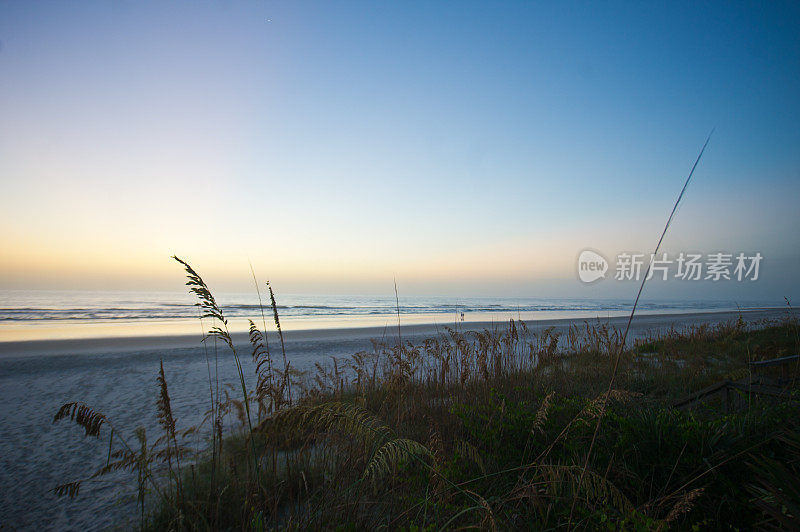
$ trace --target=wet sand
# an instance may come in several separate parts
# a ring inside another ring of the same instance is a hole
[[[9,357],[47,355],[120,353],[156,349],[172,349],[201,347],[200,324],[194,324],[197,334],[144,335],[10,341],[0,341],[0,357]],[[740,314],[749,321],[779,318],[786,315],[786,308],[763,308],[738,311],[689,311],[677,313],[637,313],[633,321],[631,331],[634,335],[639,331],[654,329],[681,328],[708,322],[720,322],[737,319]],[[396,337],[398,333],[397,322],[387,320],[385,326],[353,327],[283,330],[286,343],[330,342],[339,340],[358,341]],[[528,319],[523,321],[532,329],[554,327],[564,331],[572,324],[582,324],[586,321],[604,323],[612,327],[623,328],[627,322],[628,313],[623,310],[601,315],[594,313],[582,313],[578,316],[552,319]],[[448,327],[454,327],[465,331],[489,329],[503,325],[505,321],[479,321],[402,324],[406,319],[401,316],[400,335],[406,339],[434,335]],[[247,344],[247,333],[234,331],[233,337],[236,344]],[[275,342],[278,338],[272,323],[268,321],[269,333]]]

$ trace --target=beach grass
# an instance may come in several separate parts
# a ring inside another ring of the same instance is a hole
[[[183,428],[172,414],[164,369],[157,374],[159,419],[163,433],[150,444],[143,430],[136,431],[137,444],[129,443],[109,419],[79,402],[64,406],[56,419],[70,418],[85,428],[88,437],[108,439],[108,452],[98,470],[82,481],[69,479],[55,490],[62,496],[79,496],[81,483],[118,469],[131,471],[141,509],[137,524],[143,529],[406,529],[642,529],[797,526],[800,427],[798,423],[797,364],[776,371],[760,370],[758,378],[782,386],[782,397],[736,391],[713,395],[678,409],[672,405],[681,398],[722,381],[755,382],[752,362],[798,354],[798,326],[789,309],[785,321],[751,324],[743,321],[665,331],[623,345],[624,332],[590,321],[559,335],[554,329],[532,330],[518,320],[481,332],[463,332],[456,326],[415,345],[398,337],[375,342],[371,350],[317,364],[313,372],[297,371],[282,353],[278,360],[270,350],[270,333],[283,343],[274,291],[269,287],[275,332],[250,324],[250,349],[256,375],[244,376],[238,354],[234,358],[241,379],[238,393],[220,388],[209,354],[209,409],[203,426]],[[201,278],[183,262],[210,326],[209,338],[238,353],[244,348],[225,339],[224,317]],[[208,448],[195,452],[182,441],[198,430],[207,435]]]

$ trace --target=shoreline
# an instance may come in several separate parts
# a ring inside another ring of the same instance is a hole
[[[172,334],[168,335],[116,336],[55,339],[0,341],[0,359],[53,355],[119,353],[163,349],[174,349],[202,347],[200,334]],[[660,328],[683,327],[709,322],[720,322],[734,320],[741,314],[748,321],[779,318],[786,315],[787,309],[779,307],[770,307],[740,310],[711,310],[661,313],[647,312],[637,313],[631,326],[631,332],[646,332]],[[397,336],[397,323],[383,326],[295,329],[282,331],[286,343],[340,340],[366,340]],[[629,315],[628,311],[614,311],[604,315],[534,319],[523,319],[530,329],[553,327],[563,331],[573,324],[581,324],[587,321],[599,321],[613,327],[620,328],[625,326]],[[431,336],[444,331],[446,327],[467,331],[490,329],[506,322],[506,320],[403,324],[401,315],[400,334],[405,337]],[[248,333],[237,331],[232,333],[235,345],[248,344]],[[275,338],[278,332],[269,330],[270,338]]]

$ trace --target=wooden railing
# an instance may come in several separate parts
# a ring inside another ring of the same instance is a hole
[[[725,380],[688,395],[672,404],[673,408],[682,408],[719,393],[725,393],[725,408],[729,413],[733,408],[733,391],[743,392],[749,395],[753,394],[767,396],[783,400],[799,400],[800,398],[793,393],[793,380],[790,386],[781,386],[775,384],[789,384],[787,377],[788,364],[795,363],[800,367],[800,355],[793,355],[767,360],[750,362],[749,366],[752,373],[760,373],[763,369],[773,367],[782,367],[782,378],[776,381],[760,375],[752,375],[738,381]]]

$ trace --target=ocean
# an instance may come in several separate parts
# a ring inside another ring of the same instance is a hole
[[[192,334],[199,333],[198,310],[192,295],[187,292],[105,292],[0,290],[0,341],[13,341],[93,337]],[[399,296],[399,310],[403,324],[506,321],[511,318],[529,320],[620,315],[630,310],[632,302],[628,299],[576,299],[521,297],[516,298],[404,296]],[[277,307],[283,329],[290,330],[382,326],[397,323],[398,302],[393,295],[376,296],[320,295],[288,295],[278,294]],[[261,303],[256,293],[227,293],[216,296],[234,330],[247,330],[247,318],[260,323],[273,320],[267,293],[261,295]],[[639,306],[639,312],[672,313],[729,310],[769,306],[757,301],[729,301],[643,300]]]

